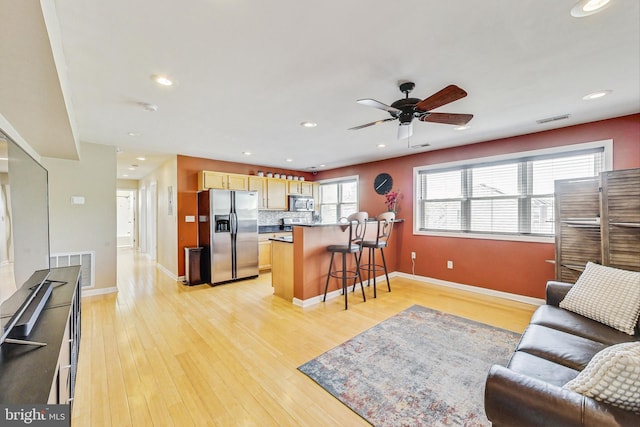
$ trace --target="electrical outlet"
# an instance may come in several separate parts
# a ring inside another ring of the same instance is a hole
[[[447,268],[449,269],[453,269],[453,261],[449,260],[448,262],[447,260]]]
[[[416,259],[416,252],[411,252],[411,258],[412,260]]]

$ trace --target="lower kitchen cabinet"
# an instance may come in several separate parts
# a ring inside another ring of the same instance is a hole
[[[262,271],[271,269],[271,265],[272,251],[271,253],[272,245],[272,241],[268,240],[260,241],[259,242],[259,270]]]
[[[292,236],[292,232],[276,232],[274,233],[265,233],[259,234],[259,270],[264,271],[271,270],[272,266],[272,243],[271,238],[284,237]]]

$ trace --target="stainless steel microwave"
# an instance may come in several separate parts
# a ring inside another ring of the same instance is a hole
[[[302,211],[308,212],[309,211],[314,211],[315,207],[314,199],[312,197],[304,196],[289,196],[289,211],[301,212]]]

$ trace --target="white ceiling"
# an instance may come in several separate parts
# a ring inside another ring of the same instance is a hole
[[[166,154],[179,154],[297,170],[331,168],[572,125],[640,112],[640,1],[614,0],[601,13],[578,19],[568,13],[577,0],[393,1],[371,0],[325,1],[169,0],[55,0],[68,93],[78,140],[120,147],[118,177],[141,178]],[[357,130],[347,128],[389,117],[386,112],[356,104],[358,98],[372,98],[387,104],[403,97],[396,85],[404,79],[417,83],[411,97],[424,98],[452,83],[462,87],[470,95],[435,111],[474,114],[470,129],[458,132],[450,125],[415,122],[413,138],[397,141],[397,121]],[[149,78],[153,74],[166,74],[176,82],[172,87],[160,87]],[[601,90],[612,90],[609,96],[591,101],[581,100],[584,95]],[[570,119],[539,125],[535,120],[568,114]],[[157,104],[158,112],[145,111],[139,103]],[[319,124],[310,130],[299,125],[306,120]],[[125,169],[133,163],[140,165],[135,172]],[[153,159],[140,162],[133,158],[142,155]],[[427,148],[407,148],[429,143]]]

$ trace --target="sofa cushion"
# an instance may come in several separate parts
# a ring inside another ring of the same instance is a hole
[[[564,387],[565,388],[624,409],[640,413],[640,342],[631,342],[611,346],[596,354],[586,368],[574,379],[568,382]]]
[[[607,345],[561,331],[543,326],[532,324],[527,327],[517,348],[518,351],[523,351],[564,366],[580,371],[584,369],[595,354],[607,347]]]
[[[632,336],[613,328],[570,311],[549,305],[545,305],[538,307],[532,316],[530,323],[545,326],[609,345],[617,344],[622,342],[635,341],[640,339],[638,336]]]
[[[605,324],[633,336],[640,311],[640,272],[634,272],[603,266],[589,262],[575,284],[560,303],[560,307]]]
[[[515,372],[561,387],[568,382],[576,377],[580,373],[578,371],[537,356],[521,351],[516,351],[512,356],[507,367]]]

